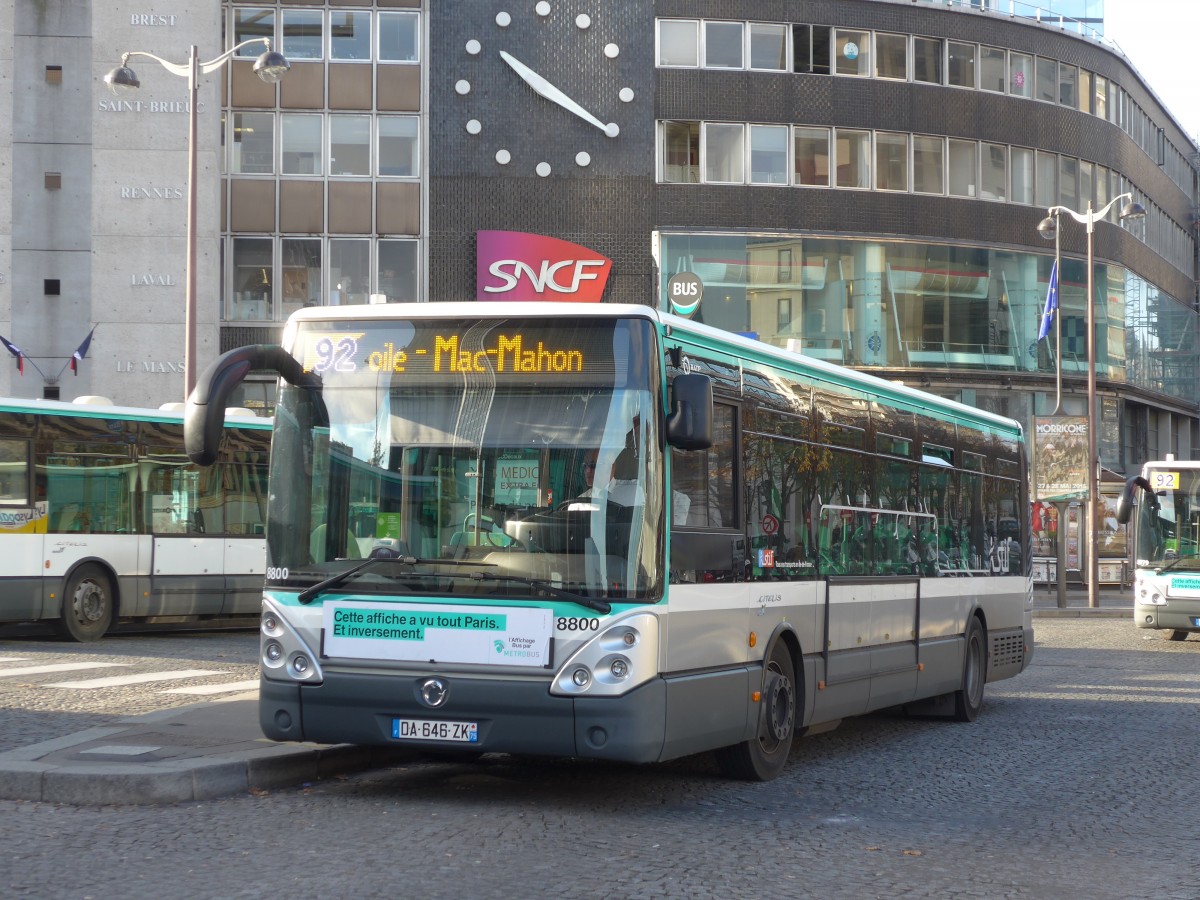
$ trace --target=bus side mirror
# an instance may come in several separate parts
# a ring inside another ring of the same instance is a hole
[[[1158,500],[1148,481],[1143,476],[1135,476],[1127,480],[1118,501],[1116,516],[1119,524],[1124,525],[1128,523],[1137,504],[1136,492],[1139,488],[1147,493],[1152,508],[1158,509]]]
[[[676,376],[672,385],[672,410],[666,421],[666,438],[670,445],[682,450],[701,450],[710,448],[713,443],[713,395],[711,381],[707,375],[689,373]]]
[[[227,352],[214,361],[200,376],[185,405],[184,418],[184,440],[185,450],[190,460],[200,466],[211,466],[217,459],[223,434],[226,404],[233,391],[252,370],[272,370],[293,384],[315,383],[315,376],[303,372],[299,363],[279,346],[258,344],[240,348]]]

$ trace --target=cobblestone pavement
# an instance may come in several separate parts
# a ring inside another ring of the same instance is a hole
[[[75,644],[40,636],[23,636],[21,627],[0,628],[0,752],[68,735],[91,727],[111,724],[114,717],[132,716],[196,703],[204,698],[221,696],[220,687],[244,688],[246,681],[258,679],[258,631],[254,628],[225,631],[161,631],[149,633],[110,635],[93,644]],[[140,676],[154,680],[103,687],[91,686],[98,679],[131,680]],[[65,665],[73,668],[46,672],[32,670]],[[181,693],[199,688],[210,693]]]
[[[974,725],[874,715],[799,743],[782,778],[764,785],[724,781],[707,755],[645,768],[490,756],[477,765],[424,761],[296,789],[169,807],[75,808],[36,803],[0,803],[0,894],[12,897],[260,897],[267,891],[293,897],[516,898],[741,897],[1197,898],[1200,894],[1200,867],[1195,858],[1196,813],[1188,776],[1194,766],[1200,689],[1200,638],[1171,644],[1120,619],[1055,619],[1036,622],[1038,649],[1032,669],[1013,680],[989,685],[984,713]]]

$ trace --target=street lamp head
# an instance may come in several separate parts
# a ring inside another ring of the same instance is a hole
[[[1046,240],[1051,241],[1055,239],[1058,227],[1057,218],[1053,216],[1048,216],[1043,218],[1037,227],[1038,233]]]
[[[1131,200],[1124,205],[1120,213],[1121,220],[1130,219],[1140,219],[1146,217],[1146,210],[1143,205]]]
[[[118,94],[140,88],[140,81],[134,71],[126,65],[129,54],[125,54],[122,59],[122,64],[105,75],[103,79],[113,93]]]
[[[263,82],[271,84],[278,83],[290,68],[290,62],[279,52],[268,49],[257,58],[253,66],[253,70]]]

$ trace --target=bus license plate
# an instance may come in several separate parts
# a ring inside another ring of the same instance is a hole
[[[1194,627],[1200,627],[1200,617],[1192,617],[1192,623]]]
[[[448,721],[413,719],[393,719],[392,735],[393,739],[440,741],[474,743],[478,741],[478,724],[474,722]]]

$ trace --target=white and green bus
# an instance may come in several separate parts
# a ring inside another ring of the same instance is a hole
[[[1022,428],[1000,417],[638,305],[427,303],[300,310],[285,327],[283,347],[252,346],[222,356],[202,377],[185,411],[188,456],[202,464],[220,455],[220,407],[247,371],[269,369],[281,374],[271,464],[261,648],[260,724],[271,739],[556,755],[647,762],[714,750],[727,774],[764,781],[780,773],[795,735],[831,727],[845,717],[893,706],[971,721],[982,708],[985,682],[1014,676],[1028,665],[1033,646],[1026,468]]]
[[[16,399],[0,399],[0,586],[0,623],[49,622],[65,640],[97,641],[119,620],[196,621],[259,613],[265,554],[266,481],[272,421],[245,415],[220,422],[225,440],[216,465],[203,469],[191,464],[184,453],[182,412]]]
[[[1132,524],[1134,619],[1136,627],[1161,630],[1165,638],[1176,641],[1185,640],[1191,632],[1200,632],[1200,461],[1180,461],[1169,454],[1165,460],[1146,462],[1140,475],[1129,479],[1118,503],[1117,518],[1120,524]]]

